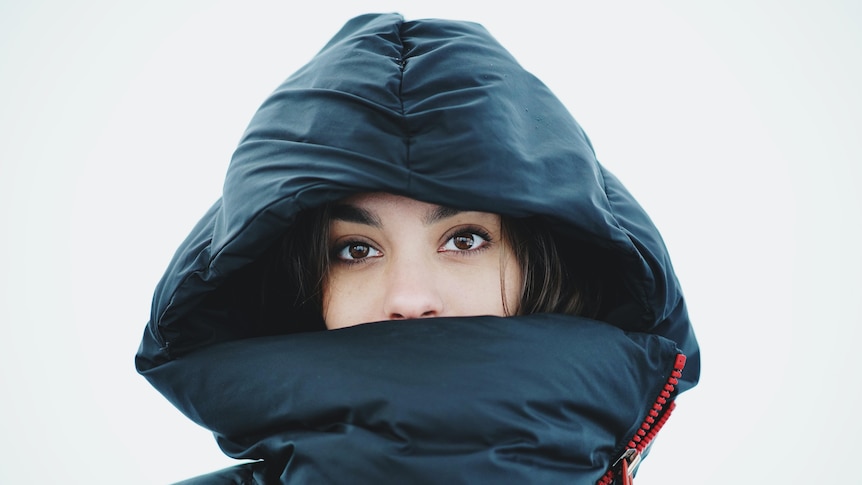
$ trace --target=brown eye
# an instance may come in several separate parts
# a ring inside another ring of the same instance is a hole
[[[352,245],[348,247],[348,253],[352,259],[360,259],[368,256],[370,249],[367,245]]]
[[[466,232],[457,233],[449,238],[440,250],[444,252],[449,251],[451,252],[472,253],[487,246],[490,241],[490,236],[483,232],[481,232],[477,229],[473,230]]]
[[[471,234],[460,234],[453,237],[453,243],[456,248],[460,250],[468,250],[472,248],[475,243],[474,236]]]
[[[364,260],[368,258],[372,258],[382,256],[381,252],[368,244],[354,242],[352,243],[348,243],[342,246],[334,253],[337,258],[341,260],[351,262]]]

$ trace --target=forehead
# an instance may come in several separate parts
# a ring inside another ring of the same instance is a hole
[[[357,207],[369,210],[383,211],[384,210],[397,210],[423,212],[432,211],[442,206],[424,202],[407,197],[383,192],[375,192],[373,193],[363,193],[352,196],[342,200],[339,205],[345,205]]]
[[[460,216],[465,216],[473,219],[478,218],[488,223],[499,222],[499,215],[491,213],[476,211],[466,211],[416,200],[408,197],[381,192],[357,194],[344,199],[333,207],[333,220],[339,220],[364,223],[379,226],[383,219],[408,217],[421,219],[424,224],[428,225]]]
[[[423,202],[407,197],[385,193],[365,193],[349,197],[343,200],[332,209],[332,222],[342,221],[358,223],[381,227],[385,220],[394,220],[419,219],[426,225],[431,225],[443,221],[467,218],[486,224],[497,225],[500,219],[497,214],[474,211],[463,211],[449,207]]]

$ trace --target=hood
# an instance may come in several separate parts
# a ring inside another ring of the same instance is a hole
[[[688,361],[678,391],[694,386],[699,374],[699,352],[677,279],[661,236],[645,212],[619,180],[597,161],[589,139],[569,112],[542,82],[526,71],[483,27],[475,23],[427,19],[407,22],[397,14],[373,14],[351,19],[320,52],[274,91],[255,114],[234,153],[226,175],[223,193],[183,242],[156,288],[151,313],[136,360],[137,369],[185,413],[214,431],[231,456],[260,457],[249,451],[265,433],[258,425],[239,426],[226,417],[228,407],[200,413],[201,402],[211,397],[214,387],[189,386],[189,369],[214,375],[218,365],[201,366],[200,356],[209,355],[225,366],[220,371],[248,383],[254,356],[270,355],[279,342],[308,359],[330,347],[332,336],[291,334],[289,327],[260,322],[225,295],[242,284],[254,262],[288,232],[299,212],[361,192],[389,192],[437,204],[516,217],[539,217],[576,247],[589,246],[604,254],[620,292],[603,324],[624,340],[639,332],[687,355]],[[386,322],[349,330],[358,334],[394,324]],[[296,361],[285,368],[257,361],[267,373],[278,367],[296,372]],[[289,396],[298,395],[284,380],[274,386]],[[585,348],[566,337],[575,356]],[[645,395],[656,388],[652,381],[639,387]],[[283,321],[301,319],[287,308]],[[510,317],[517,324],[529,317]],[[404,326],[422,329],[427,323]],[[565,317],[586,324],[584,319]]]

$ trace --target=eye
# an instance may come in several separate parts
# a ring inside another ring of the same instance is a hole
[[[358,261],[368,258],[379,257],[382,253],[375,248],[367,244],[356,242],[349,242],[336,252],[336,257],[345,261]]]
[[[441,251],[472,251],[477,250],[485,246],[489,243],[489,237],[485,235],[481,235],[474,232],[462,232],[451,237],[441,249]]]

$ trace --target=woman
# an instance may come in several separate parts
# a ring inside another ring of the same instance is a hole
[[[679,285],[658,231],[622,184],[597,162],[586,135],[546,86],[529,74],[478,24],[437,20],[408,21],[390,13],[353,18],[307,65],[286,80],[261,106],[233,155],[221,197],[180,247],[155,292],[151,318],[136,358],[137,369],[189,418],[212,431],[226,455],[255,461],[192,480],[197,483],[510,483],[539,482],[606,483],[628,480],[672,409],[675,396],[698,382],[699,354]]]

